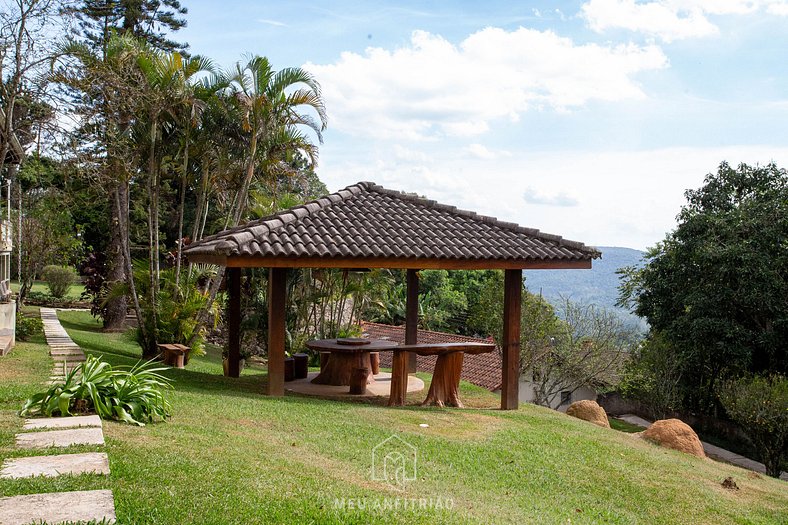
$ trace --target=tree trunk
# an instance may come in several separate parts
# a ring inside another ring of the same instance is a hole
[[[180,189],[180,197],[178,211],[178,239],[175,274],[175,285],[176,289],[180,294],[180,277],[182,262],[183,238],[183,228],[185,201],[185,197],[189,156],[189,135],[187,128],[184,149],[184,158]]]
[[[423,405],[450,406],[462,408],[463,405],[459,398],[458,392],[458,388],[463,362],[463,352],[452,352],[450,353],[442,354],[438,356],[429,391]]]
[[[125,184],[121,181],[110,193],[110,240],[108,248],[106,282],[108,287],[112,287],[116,283],[126,282],[127,277],[123,249],[123,241],[122,226],[125,222],[119,214],[128,214],[128,209],[123,204],[128,202]],[[127,314],[128,305],[126,296],[108,298],[105,309],[103,320],[103,326],[105,330],[118,330],[122,328]],[[116,199],[121,203],[120,210],[116,204]]]
[[[154,351],[152,356],[149,343],[150,339],[144,320],[138,297],[134,280],[130,251],[130,245],[128,223],[128,201],[123,202],[119,199],[121,193],[128,195],[128,182],[121,182],[119,186],[123,186],[124,190],[115,192],[115,203],[121,234],[122,254],[129,286],[139,329],[141,333],[143,342],[143,358],[153,358],[156,354],[155,340],[153,345]],[[122,213],[125,208],[126,214]]]

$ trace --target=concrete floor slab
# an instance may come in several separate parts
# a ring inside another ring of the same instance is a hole
[[[61,475],[71,474],[76,475],[85,473],[104,474],[109,474],[108,456],[104,453],[83,453],[79,454],[71,454],[40,456],[6,459],[0,471],[0,478],[9,478],[14,479],[38,476],[55,477]]]
[[[56,430],[41,432],[36,432],[17,434],[16,439],[17,446],[21,448],[36,448],[65,447],[73,445],[104,445],[104,438],[101,428],[79,428],[67,430]]]
[[[375,382],[367,385],[367,389],[365,393],[361,395],[349,395],[349,386],[339,386],[315,384],[311,383],[311,380],[318,375],[318,372],[311,372],[306,379],[295,380],[285,383],[285,390],[296,393],[314,396],[328,397],[368,398],[372,397],[389,396],[391,388],[391,374],[386,372],[382,372],[374,376]],[[408,393],[419,392],[424,389],[424,384],[422,380],[412,375],[408,375]]]
[[[102,421],[98,415],[89,415],[87,416],[57,417],[47,418],[33,418],[25,420],[24,430],[39,429],[60,429],[82,427],[102,427]]]
[[[37,494],[0,498],[0,525],[27,525],[34,523],[46,522],[51,525],[67,522],[98,521],[105,520],[113,524],[116,520],[113,496],[111,490],[94,490]]]

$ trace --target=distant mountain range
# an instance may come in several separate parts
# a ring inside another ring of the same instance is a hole
[[[615,306],[618,296],[619,279],[616,271],[623,266],[642,265],[644,252],[634,249],[619,247],[597,247],[602,253],[602,258],[594,260],[592,270],[528,270],[524,272],[526,288],[533,294],[542,294],[552,305],[558,305],[562,296],[580,304],[594,304],[619,311],[623,316],[636,322],[645,328],[645,322],[626,311]]]

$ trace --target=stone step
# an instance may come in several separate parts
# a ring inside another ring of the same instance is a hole
[[[98,415],[89,415],[87,416],[57,417],[45,418],[34,418],[26,419],[23,427],[25,430],[40,429],[58,429],[82,427],[102,427],[102,421]]]
[[[76,355],[72,354],[73,355],[64,355],[52,356],[54,361],[57,363],[65,362],[69,363],[74,362],[81,362],[86,361],[86,357],[84,354],[80,354]]]
[[[54,477],[67,474],[76,475],[89,473],[109,475],[108,456],[104,453],[80,453],[74,454],[52,455],[6,459],[0,471],[0,478],[16,479],[37,476]]]
[[[18,447],[27,449],[36,448],[65,447],[73,445],[104,445],[104,437],[101,428],[79,428],[67,430],[56,430],[40,432],[22,433],[16,435],[16,443]]]
[[[71,349],[54,349],[50,351],[50,355],[54,358],[66,356],[75,356],[77,355],[82,356],[85,354],[79,347]]]
[[[116,518],[112,490],[93,490],[26,495],[0,498],[0,516],[2,525],[26,525],[43,522],[51,524],[70,522],[105,521],[105,523],[115,523]]]

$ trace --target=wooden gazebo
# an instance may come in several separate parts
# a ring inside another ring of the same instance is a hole
[[[370,182],[361,182],[316,200],[205,238],[187,247],[184,252],[190,261],[217,264],[226,267],[229,296],[228,320],[230,375],[238,377],[240,354],[240,285],[242,268],[269,267],[268,395],[284,395],[286,272],[288,268],[394,268],[407,270],[406,344],[417,344],[418,306],[418,269],[505,269],[503,336],[501,343],[503,357],[501,409],[517,409],[518,403],[520,311],[523,269],[588,269],[600,253],[584,244],[435,202],[415,195],[389,190]],[[415,370],[415,356],[400,351],[397,365]]]

